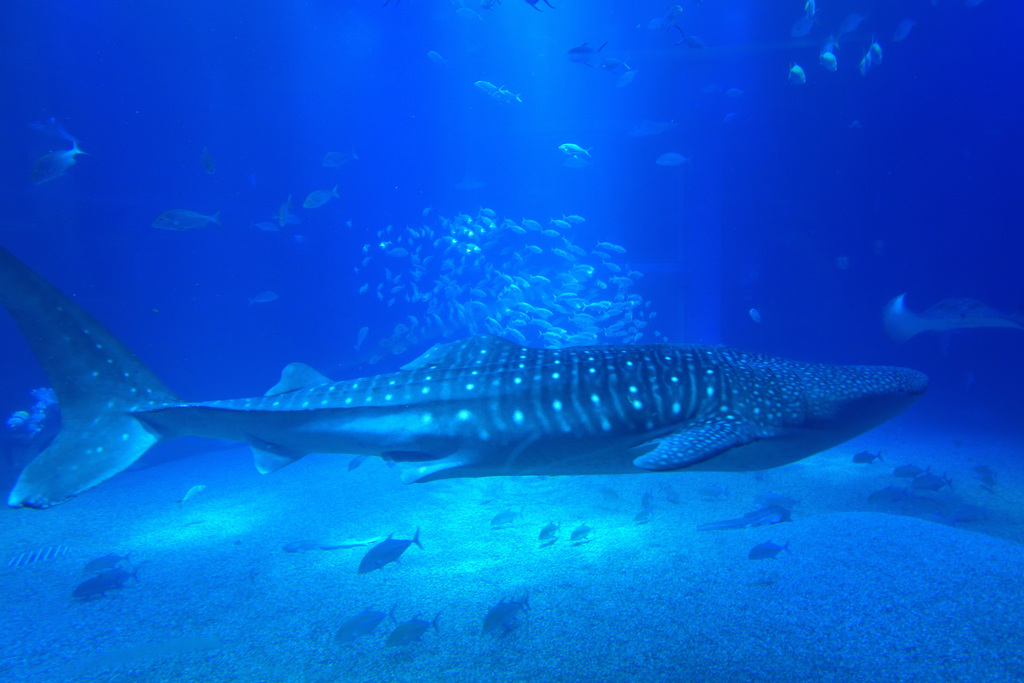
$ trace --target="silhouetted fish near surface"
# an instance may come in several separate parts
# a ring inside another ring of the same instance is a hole
[[[367,609],[343,623],[339,628],[334,637],[334,642],[338,644],[345,644],[350,643],[361,637],[371,634],[377,627],[388,615],[382,612]]]
[[[784,546],[777,545],[769,541],[756,545],[749,553],[747,558],[751,560],[774,559],[782,551],[790,552],[788,541]]]
[[[519,626],[518,617],[524,612],[529,610],[529,595],[525,593],[522,598],[515,600],[502,600],[490,609],[484,619],[481,636],[490,634],[500,638]]]
[[[746,514],[739,518],[708,523],[700,525],[697,530],[716,530],[735,529],[768,525],[792,521],[790,510],[775,505],[762,508]]]
[[[404,646],[419,641],[424,633],[432,626],[435,631],[439,632],[438,621],[440,614],[439,612],[432,621],[428,622],[417,617],[402,623],[397,626],[388,637],[385,643],[385,647]]]
[[[107,591],[122,589],[129,578],[136,578],[137,571],[130,572],[119,567],[107,570],[79,584],[73,592],[72,598],[84,601],[99,597],[105,597]]]
[[[537,11],[542,11],[538,6],[540,0],[526,0],[527,3]],[[554,9],[554,7],[548,0],[544,0],[545,4],[550,8]]]
[[[863,451],[854,455],[853,460],[854,463],[865,464],[872,464],[877,460],[882,460],[881,452],[874,454],[867,451]]]
[[[115,568],[122,562],[126,562],[129,558],[129,554],[122,556],[112,553],[96,558],[86,563],[83,569],[83,573],[91,574]]]
[[[802,363],[716,347],[659,344],[533,349],[487,334],[434,347],[398,372],[336,383],[315,372],[286,372],[271,395],[233,400],[182,402],[100,323],[6,251],[0,249],[0,298],[49,376],[59,401],[64,425],[87,425],[65,430],[23,470],[8,499],[10,505],[43,508],[62,502],[126,469],[158,441],[188,435],[239,441],[251,445],[259,472],[270,472],[312,453],[368,454],[397,462],[406,484],[448,478],[508,475],[584,475],[676,470],[755,471],[784,465],[836,445],[897,415],[925,392],[928,378],[916,371],[897,367],[842,366]]]
[[[416,544],[422,551],[423,547],[419,540],[419,528],[417,528],[413,538],[408,540],[392,539],[393,534],[369,550],[361,562],[358,569],[359,574],[367,573],[381,568],[392,562],[396,562],[411,544]]]

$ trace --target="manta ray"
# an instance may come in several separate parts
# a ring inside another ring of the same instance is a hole
[[[907,308],[905,304],[906,294],[901,294],[890,301],[883,310],[883,322],[887,333],[894,342],[901,343],[923,332],[970,328],[1012,328],[1024,330],[1024,320],[1021,316],[1004,314],[975,299],[967,298],[946,299],[937,303],[922,313],[915,313]]]
[[[6,250],[0,249],[0,298],[51,381],[61,409],[62,427],[50,445],[24,468],[8,498],[8,505],[45,508],[80,494],[124,470],[159,441],[189,434],[247,443],[253,450],[256,468],[266,474],[314,452],[382,457],[398,464],[407,484],[447,478],[513,475],[582,475],[694,469],[725,471],[760,470],[790,463],[845,441],[900,413],[925,392],[927,376],[908,368],[803,363],[718,347],[690,345],[581,346],[557,349],[529,348],[495,336],[479,336],[435,346],[397,372],[334,382],[304,364],[286,366],[278,383],[264,396],[190,403],[177,397],[131,351],[94,318]]]

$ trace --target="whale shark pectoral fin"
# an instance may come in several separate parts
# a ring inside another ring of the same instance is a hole
[[[401,462],[401,481],[406,484],[423,482],[438,478],[433,475],[465,465],[468,461],[463,456],[450,456],[445,458],[422,464],[411,465]]]
[[[295,451],[276,444],[265,441],[249,434],[247,441],[252,450],[257,471],[261,474],[266,474],[277,470],[303,457],[308,454]]]
[[[639,449],[654,446],[654,449],[634,459],[633,463],[638,468],[654,471],[666,471],[688,467],[707,460],[721,454],[730,449],[752,443],[763,436],[754,425],[742,421],[714,417],[687,426],[664,437],[642,444]]]

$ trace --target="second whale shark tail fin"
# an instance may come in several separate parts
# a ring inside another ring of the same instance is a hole
[[[8,505],[43,508],[55,505],[95,486],[127,468],[163,437],[148,429],[131,414],[134,409],[178,402],[173,393],[114,335],[60,291],[4,249],[0,248],[0,302],[9,312],[51,382],[61,412],[62,428],[49,446],[24,468],[8,498]]]

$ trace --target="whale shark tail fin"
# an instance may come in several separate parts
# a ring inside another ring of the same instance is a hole
[[[0,248],[0,302],[12,317],[51,382],[61,413],[61,429],[49,446],[25,467],[9,496],[8,505],[44,508],[64,501],[123,471],[162,438],[135,418],[131,411],[179,401],[121,341],[59,290],[4,249]]]

